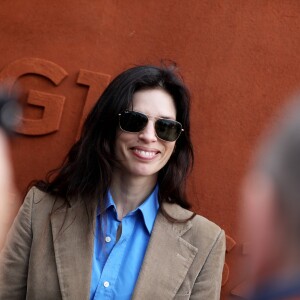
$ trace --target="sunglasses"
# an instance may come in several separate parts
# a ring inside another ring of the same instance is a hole
[[[127,110],[119,114],[119,123],[120,129],[126,132],[135,133],[142,131],[146,127],[150,117],[142,113],[134,111],[129,111]],[[181,133],[184,129],[182,128],[182,124],[174,120],[163,118],[155,118],[154,128],[155,127],[156,136],[163,141],[172,142],[176,141],[179,137]]]

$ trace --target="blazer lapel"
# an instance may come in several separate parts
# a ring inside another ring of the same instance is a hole
[[[83,202],[77,203],[67,209],[67,213],[65,211],[56,211],[51,216],[51,223],[55,256],[56,263],[59,282],[63,300],[70,300],[79,299],[77,300],[89,299],[92,263],[94,235],[96,207],[97,203],[96,202],[91,205],[90,216],[88,216],[86,207]]]
[[[159,212],[152,233],[144,260],[132,299],[136,300],[141,299],[173,299],[181,285],[199,249],[188,243],[181,237],[186,231],[190,229],[192,225],[189,221],[185,223],[171,223]]]

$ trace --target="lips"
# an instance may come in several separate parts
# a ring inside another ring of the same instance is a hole
[[[131,149],[135,155],[136,156],[139,158],[143,159],[150,160],[156,157],[160,152],[159,150],[153,149],[149,149],[142,147],[132,147]]]

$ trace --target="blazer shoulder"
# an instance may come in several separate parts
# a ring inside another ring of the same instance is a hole
[[[54,197],[49,194],[41,190],[37,187],[36,186],[32,186],[28,191],[25,197],[25,200],[29,199],[35,202],[36,199],[38,201],[44,199],[46,197]]]
[[[204,217],[200,215],[195,215],[195,216],[191,221],[194,228],[199,232],[205,233],[205,232],[209,233],[210,236],[219,236],[222,230],[218,225]]]
[[[204,245],[205,244],[213,246],[218,239],[224,239],[224,231],[218,225],[204,217],[200,215],[196,214],[191,220],[187,221],[186,225],[178,223],[173,224],[175,227],[186,226],[191,227],[184,235],[190,242],[196,246]],[[182,220],[190,218],[193,214],[193,212],[189,210],[185,209],[180,206],[176,204],[168,204],[164,206],[167,213],[176,219]]]
[[[24,200],[24,204],[26,203],[31,205],[33,211],[37,210],[40,215],[44,210],[46,214],[56,210],[57,209],[62,208],[65,202],[62,198],[58,197],[55,196],[45,192],[34,186],[29,189],[29,190],[26,195]]]

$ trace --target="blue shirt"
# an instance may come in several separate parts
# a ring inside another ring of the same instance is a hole
[[[136,209],[128,214],[119,222],[117,215],[116,206],[110,192],[108,192],[105,208],[101,213],[98,208],[94,244],[94,251],[92,263],[92,270],[90,292],[90,300],[99,300],[114,299],[123,300],[131,299],[144,257],[159,207],[157,193],[158,195],[158,187],[156,187],[149,197]],[[119,238],[117,241],[117,231]]]

